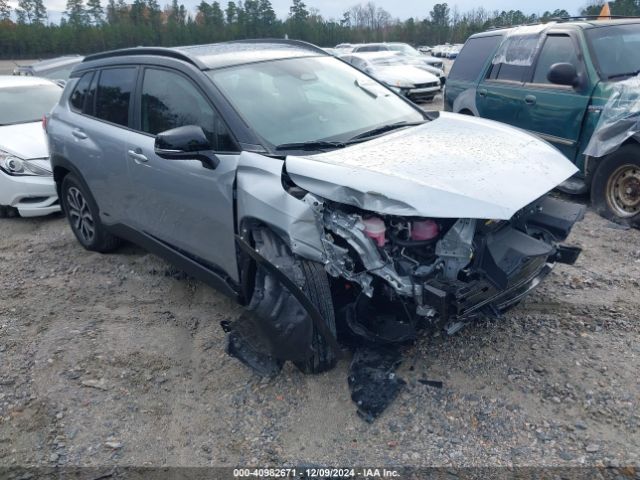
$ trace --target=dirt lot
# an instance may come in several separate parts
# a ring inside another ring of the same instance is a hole
[[[585,248],[576,266],[559,266],[536,292],[502,320],[472,325],[450,338],[426,337],[407,350],[399,374],[409,382],[407,388],[378,421],[368,425],[357,416],[347,388],[348,358],[327,374],[305,377],[290,365],[273,381],[262,380],[224,352],[225,338],[219,321],[236,317],[241,310],[219,293],[178,273],[163,261],[130,245],[111,255],[92,254],[79,247],[63,217],[0,220],[0,465],[99,465],[174,466],[319,464],[377,466],[623,465],[640,464],[640,322],[640,231],[626,231],[590,213],[575,229],[569,242]],[[437,389],[418,383],[422,379],[443,380],[445,388]]]

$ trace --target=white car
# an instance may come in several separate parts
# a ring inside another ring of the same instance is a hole
[[[407,62],[403,56],[390,52],[373,52],[367,53],[343,55],[340,58],[362,71],[372,76],[397,92],[416,102],[431,101],[440,92],[441,86],[440,78],[435,75]]]
[[[42,127],[42,119],[53,107],[57,103],[62,92],[62,88],[50,80],[34,77],[10,76],[0,76],[0,217],[14,216],[31,217],[51,214],[60,210],[50,163],[46,135]]]

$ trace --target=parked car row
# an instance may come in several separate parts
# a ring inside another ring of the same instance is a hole
[[[339,54],[360,53],[383,52],[395,52],[404,56],[416,59],[428,66],[432,67],[445,72],[445,66],[443,61],[437,58],[422,53],[409,44],[397,42],[383,43],[351,44],[339,44],[334,48]]]
[[[431,49],[431,54],[435,57],[439,57],[451,59],[456,59],[462,48],[463,44],[447,44],[445,45],[440,45],[436,46]]]
[[[372,76],[400,94],[416,102],[432,101],[441,90],[445,76],[441,72],[436,70],[435,74],[428,71],[433,67],[427,67],[423,64],[409,61],[403,56],[388,52],[372,53],[357,53],[342,55],[340,58],[362,71]]]
[[[578,167],[579,171],[559,187],[566,192],[583,194],[589,192],[593,206],[603,216],[617,222],[632,225],[640,224],[640,76],[640,18],[627,19],[566,21],[556,23],[490,31],[472,36],[466,43],[449,75],[445,96],[445,110],[499,121],[529,132],[553,145]]]

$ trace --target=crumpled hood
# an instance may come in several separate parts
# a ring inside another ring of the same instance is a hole
[[[46,135],[42,127],[42,123],[38,121],[28,123],[4,126],[0,126],[0,149],[24,159],[37,159],[49,157]]]
[[[310,192],[330,200],[359,207],[366,210],[392,215],[449,218],[510,219],[517,211],[543,195],[574,174],[578,169],[552,146],[521,130],[495,122],[457,114],[441,113],[437,119],[420,126],[397,131],[367,142],[331,152],[308,156],[289,156],[286,160],[286,170],[296,184]]]

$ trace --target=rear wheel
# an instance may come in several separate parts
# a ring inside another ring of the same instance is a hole
[[[618,150],[604,158],[593,175],[591,194],[592,203],[595,209],[601,216],[618,223],[629,225],[637,223],[640,218],[640,146],[631,144],[622,146]]]
[[[72,230],[78,240],[85,249],[104,253],[112,251],[121,244],[121,240],[108,232],[100,220],[97,206],[91,195],[82,185],[74,175],[70,174],[63,179],[61,190],[61,200],[63,204],[64,210]]]

